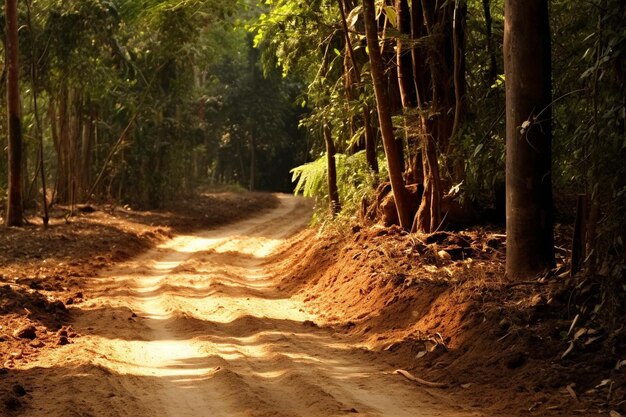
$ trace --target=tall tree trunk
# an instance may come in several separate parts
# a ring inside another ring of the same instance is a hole
[[[416,183],[421,176],[421,167],[416,171],[416,162],[419,151],[419,130],[417,124],[413,121],[418,120],[416,109],[417,107],[417,101],[412,64],[412,55],[411,50],[414,48],[410,45],[411,27],[411,17],[408,0],[395,0],[396,16],[396,25],[399,32],[396,47],[396,61],[398,82],[403,111],[403,116],[405,136],[408,150],[407,155],[408,165],[406,181],[410,183]]]
[[[377,158],[376,147],[376,134],[373,127],[372,122],[372,117],[369,106],[365,105],[363,109],[364,128],[365,144],[366,154],[366,158],[368,165],[374,174],[379,174],[379,167]]]
[[[441,205],[442,191],[438,158],[438,148],[444,148],[450,134],[453,120],[450,116],[451,110],[447,98],[452,79],[450,67],[445,57],[445,44],[448,36],[445,30],[447,24],[446,15],[450,5],[439,11],[431,0],[413,0],[411,11],[411,36],[415,40],[427,37],[428,41],[412,49],[414,83],[416,90],[416,98],[419,111],[419,131],[421,147],[421,158],[416,157],[414,164],[416,173],[421,171],[425,190],[412,227],[413,231],[434,232],[441,224]],[[415,166],[417,162],[422,162],[422,167]]]
[[[550,268],[555,265],[552,212],[551,156],[552,127],[551,90],[551,65],[550,32],[547,0],[505,0],[505,13],[504,57],[506,80],[506,213],[507,247],[506,272],[509,279],[522,279],[531,277]]]
[[[493,21],[490,8],[490,0],[482,0],[485,19],[485,25],[487,41],[487,49],[490,60],[490,63],[488,75],[488,82],[490,86],[494,84],[498,75],[497,60],[494,44],[493,36],[492,31],[492,21]]]
[[[372,120],[369,106],[366,103],[363,108],[364,133],[365,141],[366,159],[370,168],[374,174],[379,174],[379,169],[376,151],[376,136],[372,124]],[[346,46],[355,75],[356,82],[360,84],[361,82],[361,73],[359,64],[351,41],[346,18],[346,10],[350,5],[347,0],[337,0],[340,12],[346,42]]]
[[[22,179],[22,142],[20,112],[19,69],[19,55],[17,9],[17,0],[5,0],[6,36],[7,80],[7,106],[8,128],[8,161],[9,165],[8,174],[8,194],[6,226],[23,226]]]
[[[330,210],[334,218],[341,210],[337,182],[336,160],[335,157],[336,151],[331,131],[329,126],[325,125],[323,129],[323,134],[326,146],[327,160],[327,174]]]
[[[38,100],[38,75],[37,62],[38,52],[35,42],[35,38],[32,30],[29,30],[31,45],[31,65],[30,70],[32,90],[33,108],[33,113],[35,120],[35,128],[38,150],[38,169],[40,176],[42,187],[42,208],[43,212],[42,219],[44,226],[47,227],[49,222],[48,204],[47,195],[46,177],[44,159],[44,150],[42,128],[41,117],[40,119]],[[26,1],[27,13],[27,23],[28,27],[32,27],[31,0]]]
[[[401,227],[407,229],[411,227],[412,221],[408,201],[408,197],[402,176],[403,166],[394,136],[391,116],[389,99],[383,69],[383,63],[379,47],[377,22],[376,21],[374,0],[363,0],[364,17],[372,80],[374,85],[380,125],[391,184]]]
[[[396,53],[397,73],[400,93],[402,104],[405,110],[415,108],[417,105],[416,91],[414,85],[412,69],[412,59],[410,42],[407,41],[411,33],[411,17],[408,2],[407,0],[395,0],[395,4],[397,17],[397,28],[399,32],[399,36],[397,42]]]

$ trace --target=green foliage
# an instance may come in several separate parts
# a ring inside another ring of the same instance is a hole
[[[200,184],[236,182],[247,187],[250,179],[251,137],[256,141],[257,186],[267,189],[291,191],[288,169],[304,161],[306,144],[297,128],[301,109],[294,104],[300,85],[297,81],[282,78],[272,71],[263,76],[249,34],[243,26],[260,13],[252,1],[200,0],[78,0],[69,2],[58,0],[31,0],[20,4],[20,22],[27,22],[20,32],[24,113],[23,120],[29,181],[35,178],[38,154],[38,126],[43,137],[46,174],[59,202],[74,202],[85,199],[88,191],[99,199],[124,201],[141,206],[153,206],[191,191]],[[33,94],[37,95],[40,124],[35,123]],[[0,174],[0,187],[6,183],[6,168]]]
[[[361,151],[351,155],[341,154],[335,155],[339,196],[342,207],[342,215],[350,217],[357,211],[363,198],[371,196],[374,191],[374,187],[377,181],[377,176],[370,170],[365,157],[365,151]],[[292,169],[292,181],[296,183],[294,193],[314,198],[317,204],[316,221],[320,222],[325,220],[329,216],[328,203],[329,199],[327,181],[327,156],[324,154],[316,160]],[[382,176],[387,175],[383,171]]]

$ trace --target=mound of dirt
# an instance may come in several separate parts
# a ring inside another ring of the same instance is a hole
[[[408,234],[396,227],[386,228],[377,225],[366,229],[354,225],[352,231],[318,236],[310,231],[290,258],[300,272],[284,277],[280,287],[303,298],[311,312],[322,318],[315,325],[328,326],[357,340],[369,349],[389,352],[390,366],[399,367],[428,380],[446,383],[467,402],[494,415],[606,415],[610,412],[626,414],[625,333],[621,328],[610,332],[592,328],[592,323],[575,322],[575,309],[567,302],[572,293],[565,291],[564,256],[560,256],[560,269],[536,281],[509,283],[504,278],[505,237],[502,231],[477,228],[458,233],[441,232],[428,235]]]

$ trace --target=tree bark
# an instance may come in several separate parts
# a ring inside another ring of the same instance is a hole
[[[494,84],[496,80],[498,74],[497,61],[495,50],[493,37],[492,32],[492,21],[493,21],[490,8],[490,0],[482,0],[485,19],[485,25],[487,41],[487,50],[489,55],[490,61],[488,76],[488,82],[490,86]]]
[[[8,129],[8,194],[6,226],[23,226],[22,180],[22,141],[20,111],[19,72],[19,54],[17,8],[17,0],[5,0],[6,31],[7,84],[7,107]]]
[[[254,191],[256,187],[256,174],[257,166],[256,168],[257,163],[256,158],[256,139],[253,133],[250,137],[250,166],[249,187],[249,191]]]
[[[416,91],[414,87],[412,68],[412,62],[411,47],[406,45],[411,33],[411,17],[408,2],[407,0],[395,0],[395,4],[397,17],[397,28],[400,34],[397,41],[396,54],[398,80],[401,99],[404,109],[410,109],[417,107]]]
[[[405,188],[402,175],[403,167],[394,136],[388,93],[386,87],[386,82],[383,71],[383,63],[379,47],[378,32],[375,14],[374,0],[363,0],[364,17],[372,80],[374,85],[380,125],[387,162],[389,175],[401,227],[407,229],[411,228],[412,222],[408,201],[408,194]]]
[[[330,128],[330,127],[324,125],[324,131],[323,133],[326,147],[327,159],[327,174],[330,210],[333,217],[337,215],[341,210],[341,208],[337,184],[337,176],[335,155],[336,151]]]
[[[426,41],[412,50],[413,74],[417,104],[419,111],[419,131],[421,147],[421,158],[416,156],[414,165],[416,173],[420,172],[424,185],[424,191],[420,205],[416,214],[412,230],[429,233],[435,231],[441,224],[441,205],[442,191],[438,161],[438,148],[448,141],[452,123],[448,100],[441,100],[447,97],[445,93],[451,90],[448,82],[441,83],[448,78],[449,70],[445,57],[446,21],[447,9],[438,11],[433,2],[426,0],[413,0],[411,11],[411,35],[414,40],[422,39],[427,36]],[[436,26],[441,33],[433,33]],[[416,162],[421,162],[422,166],[416,166]],[[435,16],[437,24],[432,23]]]
[[[370,110],[369,106],[366,103],[363,108],[364,133],[365,141],[366,159],[370,168],[374,174],[379,174],[379,169],[376,151],[376,137],[372,125]],[[346,0],[338,0],[338,5],[342,20],[342,25],[344,30],[346,45],[355,75],[357,83],[361,84],[361,72],[350,37],[346,17],[346,8],[350,5],[346,4]]]
[[[366,158],[368,165],[374,174],[379,174],[379,169],[376,150],[376,134],[373,128],[372,123],[372,118],[369,106],[365,105],[363,110],[364,128]]]
[[[406,142],[407,144],[407,156],[408,166],[406,178],[407,183],[416,183],[421,176],[421,167],[416,171],[417,154],[419,154],[419,130],[417,121],[419,118],[416,111],[417,107],[417,91],[415,87],[413,72],[412,55],[412,50],[414,47],[410,45],[411,31],[411,15],[409,7],[408,0],[395,0],[396,16],[396,23],[399,34],[396,45],[396,61],[398,82],[403,111],[403,118]]]
[[[550,268],[555,265],[552,210],[551,161],[552,121],[551,96],[551,60],[548,0],[505,0],[505,15],[504,57],[506,80],[506,211],[507,247],[506,272],[509,279],[527,279]]]

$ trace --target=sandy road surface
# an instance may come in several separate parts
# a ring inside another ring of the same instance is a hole
[[[264,215],[205,233],[179,237],[137,259],[119,266],[91,283],[87,299],[75,312],[77,319],[73,327],[81,336],[71,344],[55,350],[19,370],[32,395],[26,414],[32,416],[345,416],[474,416],[479,414],[464,411],[438,392],[421,389],[399,376],[384,373],[390,370],[376,360],[376,354],[357,349],[329,331],[306,325],[305,320],[316,320],[306,313],[301,302],[275,290],[275,275],[282,266],[266,258],[308,222],[310,209],[304,200],[282,195],[280,207]]]

